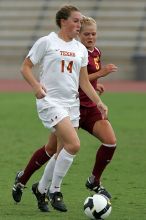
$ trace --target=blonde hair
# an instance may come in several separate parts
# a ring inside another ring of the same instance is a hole
[[[82,16],[81,27],[80,32],[81,32],[85,25],[89,25],[94,24],[96,25],[96,21],[91,17]]]

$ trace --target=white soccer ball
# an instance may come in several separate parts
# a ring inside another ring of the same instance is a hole
[[[107,218],[110,215],[112,208],[110,200],[105,196],[101,194],[94,194],[93,196],[89,197],[87,197],[84,203],[84,211],[87,216],[91,219],[97,220],[99,219],[103,219],[103,220]]]

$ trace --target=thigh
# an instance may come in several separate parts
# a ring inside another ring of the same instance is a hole
[[[63,143],[63,141],[61,141],[62,138],[61,137],[57,137],[57,153],[56,153],[56,159],[58,155],[64,146],[65,145],[66,145],[65,142]],[[76,133],[78,131],[78,127],[77,128],[74,128],[76,130]],[[65,147],[67,149],[67,147]],[[58,136],[59,136],[59,133]],[[79,138],[77,137],[77,138]],[[78,139],[79,140],[79,139]],[[68,146],[68,145],[67,146]]]
[[[65,117],[67,118],[61,119],[63,120],[59,122],[55,127],[57,135],[60,141],[63,145],[68,145],[75,142],[79,140],[77,133],[75,129],[72,124],[72,123],[69,118],[70,117]]]
[[[102,119],[102,116],[100,112],[97,107],[93,107],[89,108],[85,107],[81,107],[83,108],[80,108],[80,113],[81,111],[80,118],[80,127],[85,130],[92,134],[93,132],[93,128],[96,122]]]
[[[107,120],[98,120],[100,121],[96,121],[93,128],[93,135],[99,139],[102,143],[109,144],[115,144],[116,142],[116,137],[113,129],[109,121]]]

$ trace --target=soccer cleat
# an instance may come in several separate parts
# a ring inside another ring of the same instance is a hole
[[[66,206],[63,201],[63,196],[61,192],[57,192],[51,193],[48,192],[48,195],[47,195],[50,202],[53,208],[62,212],[66,212],[67,210]]]
[[[21,200],[22,195],[23,191],[24,187],[25,189],[24,185],[19,182],[20,177],[23,175],[23,171],[18,171],[20,172],[17,172],[15,179],[15,180],[12,190],[12,194],[13,198],[15,201],[15,202],[19,203]]]
[[[38,204],[38,208],[43,212],[49,212],[48,202],[45,200],[46,196],[45,192],[44,194],[41,194],[38,190],[38,183],[36,183],[32,185],[32,191],[33,193],[36,197]]]
[[[93,182],[94,183],[90,182],[90,178],[87,179],[89,180],[87,180],[85,185],[86,187],[86,188],[99,194],[101,194],[105,196],[110,199],[111,199],[111,196],[109,192],[100,184],[98,184],[98,185]]]

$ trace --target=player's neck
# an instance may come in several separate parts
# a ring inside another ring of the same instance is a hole
[[[73,40],[74,39],[70,37],[65,33],[61,31],[59,32],[58,33],[58,37],[64,41],[67,42],[69,42]]]
[[[94,48],[87,48],[88,51],[92,53],[94,50]]]

